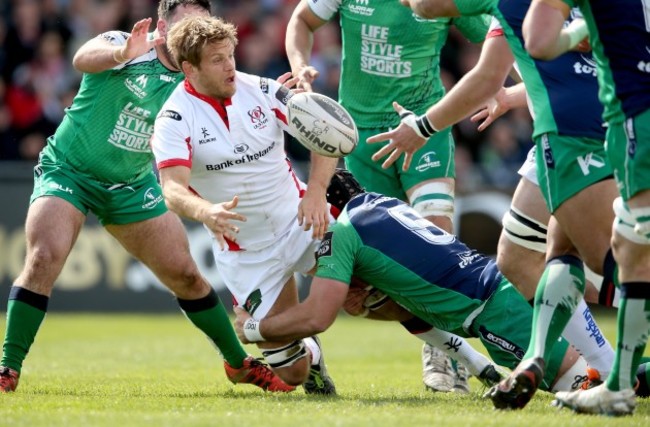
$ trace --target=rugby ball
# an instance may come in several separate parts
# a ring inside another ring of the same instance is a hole
[[[343,157],[352,152],[357,145],[359,137],[356,125],[349,113],[336,101],[324,95],[311,92],[302,92],[294,95],[287,101],[288,115],[288,124],[291,134],[304,146],[311,151],[324,156],[338,158]]]

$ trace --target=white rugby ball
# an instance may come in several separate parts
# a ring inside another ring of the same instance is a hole
[[[287,101],[288,113],[288,125],[293,136],[304,146],[311,151],[324,156],[340,158],[345,156],[352,152],[357,145],[359,137],[356,125],[349,113],[336,101],[324,95],[311,92],[302,92],[294,95]]]

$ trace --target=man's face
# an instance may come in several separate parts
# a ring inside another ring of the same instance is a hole
[[[191,66],[191,71],[187,76],[194,87],[198,92],[220,100],[224,100],[233,96],[236,90],[235,81],[235,71],[234,46],[230,40],[224,40],[219,42],[209,43],[203,48],[201,61],[198,67]]]
[[[167,21],[163,20],[159,20],[157,23],[157,30],[159,35],[166,38],[168,33],[172,26],[187,16],[210,16],[210,12],[196,5],[180,5],[174,9],[170,17]],[[161,45],[162,53],[168,61],[173,64],[173,60],[166,44]]]

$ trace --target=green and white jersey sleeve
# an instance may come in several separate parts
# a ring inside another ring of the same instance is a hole
[[[444,95],[444,89],[440,77],[440,52],[447,38],[452,21],[448,18],[428,19],[421,18],[395,0],[307,0],[312,11],[323,19],[331,19],[338,10],[342,34],[343,50],[341,80],[339,90],[340,103],[352,114],[359,128],[385,128],[398,125],[399,119],[392,106],[392,102],[396,101],[408,109],[420,114]],[[482,16],[459,20],[463,32],[475,41],[480,41],[487,31],[487,22]]]
[[[155,118],[165,100],[183,78],[181,73],[169,70],[159,61],[154,48],[147,53],[124,64],[100,73],[84,74],[79,91],[72,104],[66,111],[65,117],[53,136],[49,138],[44,154],[45,158],[67,163],[82,174],[102,183],[130,183],[151,172],[153,156],[149,145]],[[97,36],[117,45],[124,44],[128,34],[116,31],[112,31]]]

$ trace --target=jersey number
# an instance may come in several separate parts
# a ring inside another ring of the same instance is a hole
[[[450,244],[454,241],[455,236],[447,233],[443,230],[435,226],[429,221],[416,214],[410,206],[403,204],[401,204],[388,209],[388,213],[396,220],[405,227],[423,239],[433,244],[442,245]]]

